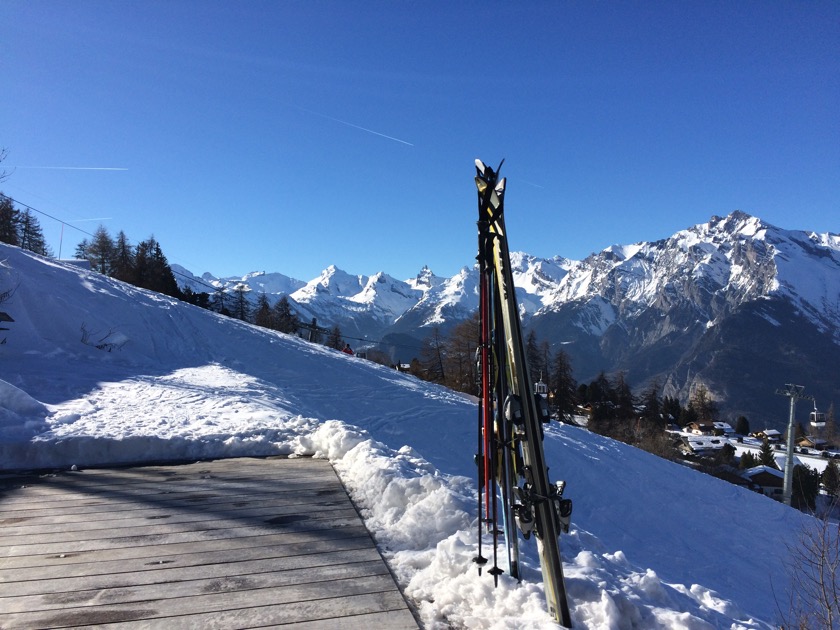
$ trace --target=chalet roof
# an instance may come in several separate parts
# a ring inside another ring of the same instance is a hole
[[[760,465],[755,467],[750,468],[744,471],[744,475],[750,478],[762,473],[768,473],[779,478],[784,479],[784,473],[778,469],[774,468],[764,465]]]
[[[715,450],[722,449],[727,442],[724,438],[713,436],[687,435],[682,438],[684,442],[688,444],[693,450]]]

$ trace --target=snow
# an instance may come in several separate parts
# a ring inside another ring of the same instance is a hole
[[[285,335],[251,326],[69,266],[0,244],[0,288],[18,286],[13,296],[1,306],[13,318],[0,349],[0,459],[3,469],[77,468],[124,463],[285,454],[328,458],[354,498],[387,561],[428,628],[555,628],[546,611],[535,540],[524,543],[524,580],[519,584],[504,573],[496,589],[487,571],[480,577],[472,560],[477,551],[474,449],[477,410],[474,400],[386,368]],[[809,518],[774,501],[576,427],[552,423],[547,429],[544,444],[552,480],[563,479],[575,504],[571,532],[560,539],[572,616],[576,628],[773,628],[777,599],[787,601],[786,541],[793,540]],[[92,334],[113,335],[125,343],[109,352],[81,342],[83,323]]]

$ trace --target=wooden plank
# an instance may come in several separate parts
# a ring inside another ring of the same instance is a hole
[[[325,460],[292,459],[234,459],[175,466],[155,466],[0,478],[0,628],[75,627],[117,623],[120,627],[209,628],[265,627],[286,624],[301,628],[417,628],[417,623],[330,464]]]
[[[40,553],[27,556],[0,558],[0,583],[7,579],[11,581],[19,570],[26,568],[38,568],[45,570],[50,567],[61,567],[82,562],[98,562],[109,561],[122,562],[133,559],[146,559],[153,563],[167,563],[172,556],[182,557],[191,554],[215,555],[229,551],[233,553],[241,553],[241,549],[259,549],[283,546],[309,547],[321,542],[335,545],[344,539],[369,538],[367,531],[360,524],[356,526],[334,530],[322,530],[230,538],[110,549],[100,549],[77,553],[44,554]]]
[[[121,605],[108,604],[86,607],[66,606],[59,610],[35,611],[0,614],[0,626],[7,630],[18,628],[56,628],[144,619],[161,619],[234,612],[238,623],[253,627],[254,620],[264,618],[264,613],[258,609],[269,607],[274,610],[271,623],[343,617],[349,602],[358,597],[367,602],[363,612],[377,612],[406,608],[401,595],[394,588],[390,574],[294,585],[271,588],[227,591],[223,593],[211,593],[173,599],[160,598]]]
[[[197,567],[207,564],[235,563],[261,559],[270,560],[283,560],[300,556],[312,556],[323,553],[338,553],[361,549],[371,549],[370,538],[365,531],[357,531],[354,535],[344,538],[332,537],[325,540],[310,536],[292,543],[262,544],[248,544],[249,539],[238,539],[230,542],[245,542],[236,546],[230,544],[223,547],[194,544],[178,545],[162,545],[152,553],[145,549],[106,549],[97,553],[65,558],[48,557],[54,560],[0,571],[0,584],[5,584],[4,594],[8,594],[10,584],[30,580],[47,579],[54,580],[68,575],[81,576],[104,575],[111,576],[127,572],[151,571],[162,568]]]

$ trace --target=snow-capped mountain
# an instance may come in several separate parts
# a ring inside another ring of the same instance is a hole
[[[252,294],[257,295],[262,292],[268,295],[276,295],[289,294],[306,285],[305,283],[280,273],[267,273],[263,271],[255,271],[242,276],[216,277],[207,271],[199,277],[180,265],[174,264],[171,267],[176,276],[179,286],[186,287],[197,293],[206,292],[211,293],[215,290],[223,290],[232,291],[237,285],[244,284],[248,286]]]
[[[775,389],[790,381],[805,385],[824,409],[840,395],[840,235],[781,229],[738,210],[726,217],[716,217],[658,241],[611,246],[578,262],[563,258],[541,259],[518,251],[510,254],[523,324],[556,348],[561,346],[570,356],[576,379],[586,383],[600,373],[622,371],[636,389],[656,378],[667,393],[686,399],[700,382],[710,390],[726,415],[742,413],[760,423],[778,424],[785,419],[785,402],[773,397]],[[256,274],[224,280],[228,286],[244,282],[256,291],[289,294],[305,321],[315,317],[322,326],[336,325],[358,345],[382,340],[381,348],[404,360],[436,326],[443,331],[473,315],[478,304],[477,268],[465,266],[452,278],[440,278],[425,266],[416,277],[402,282],[382,273],[355,277],[331,266],[308,284],[276,274]],[[287,290],[271,291],[267,279],[286,278]],[[205,274],[211,282],[223,282]]]
[[[840,255],[837,236],[780,229],[745,213],[735,212],[724,218],[717,217],[660,241],[624,246],[612,246],[573,265],[528,324],[543,338],[564,342],[579,380],[593,377],[600,371],[625,371],[629,382],[637,385],[656,378],[668,394],[686,399],[697,384],[704,383],[727,414],[743,414],[761,423],[778,424],[785,419],[786,404],[773,396],[775,389],[789,382],[803,384],[824,408],[840,397]]]

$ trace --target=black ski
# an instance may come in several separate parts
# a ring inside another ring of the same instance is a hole
[[[499,544],[499,534],[503,532],[509,572],[519,580],[518,530],[526,540],[535,533],[542,570],[548,609],[559,623],[570,629],[571,619],[566,596],[559,542],[560,529],[567,531],[572,509],[571,501],[562,497],[564,482],[550,483],[543,448],[543,424],[551,419],[547,404],[534,390],[527,367],[504,220],[505,178],[498,179],[498,172],[476,160],[479,215],[478,225],[480,286],[480,344],[477,355],[481,390],[479,416],[479,499],[480,521],[493,535],[493,566],[489,571],[497,577],[500,572],[496,550]],[[485,561],[479,548],[479,566]]]

